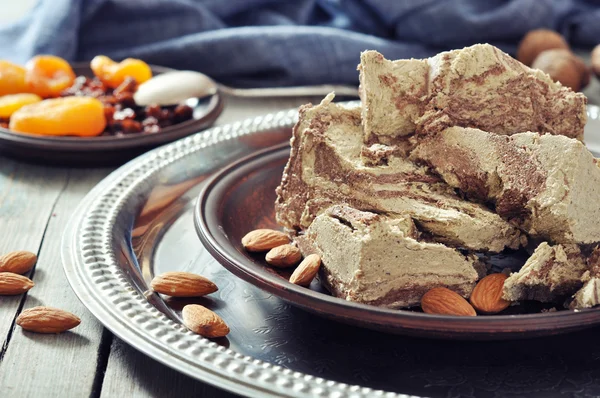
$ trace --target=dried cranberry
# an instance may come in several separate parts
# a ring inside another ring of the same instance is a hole
[[[173,111],[167,108],[163,108],[165,109],[162,109],[160,117],[158,119],[161,121],[172,121],[173,117]]]
[[[110,95],[104,95],[97,98],[104,104],[108,104],[112,105],[116,104],[117,100],[114,96]]]
[[[129,120],[124,120],[121,122],[122,128],[124,133],[134,133],[141,132],[142,130],[142,125],[140,122],[133,120],[127,119]]]
[[[115,112],[115,110],[114,106],[105,104],[104,107],[104,115],[106,120],[109,121],[113,120]]]
[[[170,126],[174,124],[172,120],[168,119],[164,119],[159,121],[159,126],[164,128]]]
[[[193,115],[193,109],[187,105],[186,105],[181,104],[174,108],[174,118],[176,122],[177,123],[185,121],[191,119]]]
[[[153,117],[156,119],[160,119],[162,116],[162,110],[160,106],[155,104],[153,104],[145,107],[144,112],[147,117]]]
[[[136,106],[136,104],[133,97],[133,94],[129,92],[122,92],[117,94],[116,95],[116,99],[122,104],[127,107],[132,107]]]

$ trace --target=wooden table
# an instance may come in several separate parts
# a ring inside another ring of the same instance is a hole
[[[183,375],[133,349],[104,328],[87,310],[71,290],[63,271],[60,252],[63,229],[75,208],[87,192],[116,168],[88,169],[40,166],[0,157],[0,254],[16,250],[27,250],[38,254],[38,262],[30,276],[36,285],[26,294],[19,296],[0,296],[0,398],[23,397],[175,397],[198,396],[229,397],[233,395]],[[58,335],[43,335],[26,332],[14,324],[16,318],[23,309],[39,305],[53,306],[73,312],[81,318],[81,325],[71,332]],[[216,123],[222,124],[299,105],[319,98],[301,98],[281,100],[256,100],[227,98],[225,110]]]
[[[73,210],[90,189],[114,169],[110,168],[95,169],[57,168],[29,164],[0,157],[0,253],[16,250],[28,250],[38,254],[38,263],[30,276],[37,285],[26,295],[0,297],[0,336],[3,340],[0,355],[0,398],[23,397],[178,397],[195,396],[228,397],[233,395],[178,373],[135,350],[111,334],[86,309],[73,293],[63,272],[60,255],[62,231]],[[72,312],[81,317],[83,323],[71,332],[60,335],[41,335],[24,332],[13,321],[23,309],[38,305],[55,306]],[[228,99],[226,109],[216,124],[221,124],[310,102],[310,98],[287,100],[252,100]],[[600,83],[594,81],[586,91],[591,103],[600,103]],[[320,98],[311,98],[315,103]]]

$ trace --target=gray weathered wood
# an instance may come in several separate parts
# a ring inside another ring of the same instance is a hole
[[[100,398],[110,398],[118,396],[136,398],[151,397],[170,398],[193,397],[212,397],[217,398],[234,397],[234,395],[201,382],[184,375],[144,355],[117,338],[114,338],[109,359],[109,365],[106,372]]]
[[[107,172],[102,170],[91,171],[30,165],[0,157],[0,253],[21,249],[41,253],[33,278],[37,284],[27,296],[0,297],[0,338],[6,343],[7,335],[12,331],[11,339],[0,355],[0,397],[71,397],[87,396],[108,398],[116,396],[137,397],[177,397],[194,396],[227,397],[232,395],[185,376],[153,360],[116,338],[100,352],[101,326],[82,306],[69,288],[63,273],[60,257],[60,243],[63,229],[73,208],[85,194]],[[82,318],[82,324],[72,332],[58,336],[40,336],[22,332],[18,327],[13,329],[13,321],[23,299],[25,308],[41,304],[56,306],[74,312]],[[310,101],[318,102],[321,98],[281,100],[228,99],[225,111],[216,124],[222,124],[278,110],[297,106]],[[585,92],[593,103],[600,103],[600,84],[595,79]]]
[[[81,318],[81,325],[69,332],[58,335],[54,334],[46,335],[23,331],[20,327],[15,326],[9,345],[0,364],[0,385],[3,392],[17,396],[17,390],[27,386],[27,396],[62,397],[85,397],[90,396],[93,386],[100,340],[103,327],[82,305],[72,291],[62,269],[60,254],[61,234],[74,209],[89,190],[109,172],[105,168],[94,170],[70,170],[64,192],[57,200],[48,224],[46,234],[33,277],[36,284],[25,297],[24,309],[40,305],[52,306],[72,312]],[[34,211],[29,218],[36,218]]]
[[[61,193],[65,188],[67,180],[67,169],[54,169],[46,167],[29,165],[5,158],[0,156],[0,254],[18,250],[27,250],[37,254],[45,237],[46,227],[57,200]],[[24,295],[16,296],[0,296],[0,338],[3,343],[0,352],[1,359],[11,332],[15,315],[23,299]]]

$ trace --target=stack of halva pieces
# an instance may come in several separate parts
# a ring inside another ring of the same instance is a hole
[[[391,61],[374,51],[362,52],[359,68],[361,107],[351,107],[335,104],[331,93],[318,105],[303,105],[293,132],[290,157],[277,191],[276,216],[278,223],[292,232],[303,254],[316,253],[322,257],[322,281],[334,295],[352,301],[392,308],[417,307],[423,295],[434,287],[446,287],[468,298],[478,280],[490,271],[480,253],[497,253],[534,244],[535,250],[520,271],[514,273],[504,282],[504,298],[511,301],[531,300],[562,303],[576,309],[597,306],[600,295],[600,250],[595,249],[600,240],[600,170],[595,159],[582,143],[587,103],[585,96],[556,83],[541,71],[530,69],[493,46],[481,44],[429,58]]]

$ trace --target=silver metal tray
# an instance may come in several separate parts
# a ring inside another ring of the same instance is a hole
[[[576,393],[584,397],[600,390],[600,347],[596,342],[595,329],[559,336],[526,340],[491,342],[459,341],[439,341],[385,334],[324,319],[303,311],[235,277],[217,263],[200,244],[193,225],[193,202],[205,180],[222,167],[243,156],[289,139],[296,112],[286,111],[206,131],[149,152],[115,171],[90,192],[76,210],[64,233],[62,251],[65,272],[76,294],[93,314],[116,335],[139,350],[173,368],[205,382],[248,396],[341,397],[394,397],[409,394],[429,396],[562,396]],[[180,310],[187,300],[167,300],[146,291],[152,276],[170,270],[191,271],[205,275],[217,283],[220,290],[209,298],[195,301],[212,308],[228,322],[232,332],[226,338],[210,341],[188,331],[180,324]],[[586,140],[592,150],[600,147],[600,122],[598,109],[591,108]]]

